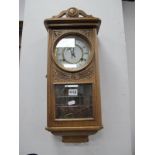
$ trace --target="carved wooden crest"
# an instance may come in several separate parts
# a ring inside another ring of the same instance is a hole
[[[56,16],[53,16],[53,18],[62,18],[63,17],[72,18],[85,17],[90,18],[91,17],[92,19],[92,15],[89,15],[84,12],[84,11],[76,9],[78,8],[73,7],[71,8],[67,9],[69,10],[64,10],[61,12],[59,12],[61,13]]]

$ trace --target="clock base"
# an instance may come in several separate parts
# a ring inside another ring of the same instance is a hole
[[[62,142],[67,143],[82,143],[90,141],[89,140],[87,134],[86,136],[84,135],[80,136],[63,136],[62,138]]]
[[[58,136],[62,136],[62,142],[67,143],[81,143],[88,142],[89,140],[88,136],[93,134],[97,132],[99,130],[103,128],[102,126],[88,126],[84,127],[46,127],[46,130],[50,131],[53,134]]]

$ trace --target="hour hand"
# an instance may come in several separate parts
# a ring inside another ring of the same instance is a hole
[[[75,58],[76,56],[75,55],[74,48],[71,48],[70,52],[71,50],[71,56]]]

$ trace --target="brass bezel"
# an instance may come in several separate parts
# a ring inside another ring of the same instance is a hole
[[[68,72],[77,72],[82,70],[89,66],[89,65],[91,62],[93,58],[94,52],[91,42],[87,37],[82,34],[78,32],[67,32],[65,33],[59,37],[55,40],[54,45],[52,51],[52,57],[56,65],[61,69]],[[90,49],[90,54],[89,58],[87,62],[82,68],[78,69],[74,70],[76,69],[67,69],[64,67],[58,64],[57,60],[56,60],[54,52],[55,52],[55,48],[58,42],[63,38],[67,37],[68,36],[77,36],[81,38],[86,41]]]

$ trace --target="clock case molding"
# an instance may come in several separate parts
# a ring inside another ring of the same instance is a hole
[[[47,125],[46,129],[55,135],[59,135],[62,136],[62,142],[88,142],[88,136],[95,133],[99,130],[103,128],[102,124],[101,115],[100,91],[99,77],[98,56],[98,52],[97,35],[101,23],[101,19],[91,16],[93,15],[88,15],[83,11],[76,8],[69,8],[68,10],[64,10],[58,15],[51,18],[45,19],[44,22],[46,28],[48,32],[48,56],[47,79]],[[55,111],[56,111],[55,103],[54,84],[88,84],[92,83],[93,109],[93,118],[60,119],[56,119]],[[79,71],[75,71],[73,72],[64,70],[57,65],[53,59],[53,55],[55,46],[58,41],[62,38],[69,35],[77,35],[88,41],[91,46],[91,50],[90,51],[92,55],[92,59],[86,67]]]

